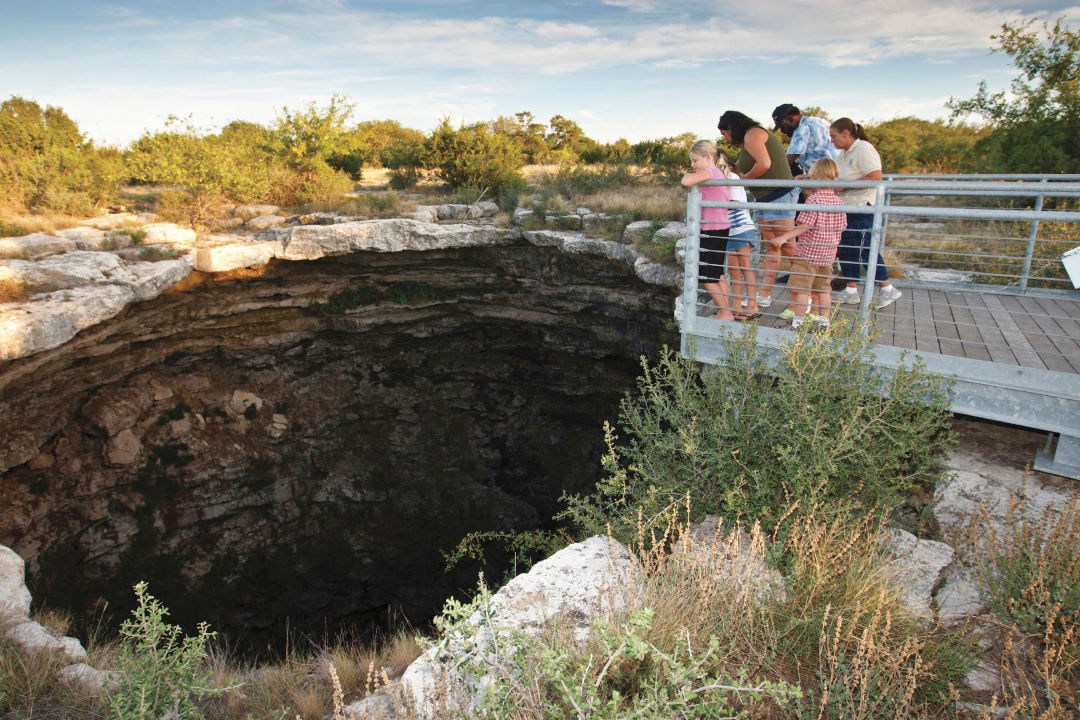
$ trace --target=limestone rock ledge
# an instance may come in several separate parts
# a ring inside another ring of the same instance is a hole
[[[118,315],[127,305],[156,297],[192,272],[218,273],[264,265],[273,260],[303,261],[363,251],[388,252],[425,251],[508,245],[525,240],[537,246],[557,247],[565,253],[595,255],[627,264],[644,282],[678,289],[682,272],[643,256],[628,245],[568,231],[531,231],[465,223],[445,224],[408,219],[389,219],[269,228],[260,232],[212,234],[198,240],[173,225],[171,233],[161,222],[148,227],[154,231],[155,248],[180,255],[174,259],[145,261],[146,253],[132,253],[133,247],[116,251],[75,249],[75,242],[65,237],[36,236],[4,239],[7,259],[0,259],[0,286],[20,288],[21,299],[5,302],[0,295],[0,361],[17,359],[62,345],[83,330]]]

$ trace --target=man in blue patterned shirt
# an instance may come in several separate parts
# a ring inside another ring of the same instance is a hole
[[[835,160],[840,151],[832,144],[829,133],[829,122],[820,118],[802,115],[800,109],[788,102],[775,108],[772,114],[775,126],[773,130],[779,130],[792,138],[787,149],[787,159],[792,168],[792,175],[800,179],[819,158],[828,157]]]

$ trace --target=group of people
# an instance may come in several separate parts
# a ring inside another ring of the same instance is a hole
[[[779,317],[789,320],[793,329],[810,320],[821,327],[829,324],[833,262],[838,261],[844,285],[837,302],[859,304],[857,288],[862,268],[869,262],[871,214],[771,209],[755,212],[765,252],[762,281],[759,287],[749,252],[755,236],[755,225],[746,209],[702,208],[698,276],[717,308],[714,318],[727,321],[754,319],[773,304],[772,292],[783,258],[789,260],[790,305]],[[681,181],[686,188],[715,179],[731,178],[777,180],[777,185],[752,188],[756,203],[797,204],[800,200],[800,189],[784,183],[793,179],[832,180],[879,180],[882,176],[881,158],[860,125],[845,117],[830,124],[821,118],[803,115],[795,105],[782,104],[773,111],[774,128],[792,138],[786,150],[777,136],[740,111],[728,110],[721,116],[717,127],[725,141],[741,149],[734,162],[710,140],[699,140],[690,150],[691,170]],[[808,194],[806,205],[872,205],[876,197],[874,188],[820,189]],[[878,255],[875,278],[879,285],[876,307],[887,307],[903,294],[891,284],[882,256]],[[702,186],[702,200],[744,202],[748,198],[743,186]],[[731,291],[739,300],[737,308],[728,303]],[[730,288],[725,265],[730,266]]]

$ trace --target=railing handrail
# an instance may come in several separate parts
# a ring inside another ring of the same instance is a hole
[[[904,173],[885,173],[882,178],[903,180],[910,179],[930,179],[952,180],[959,179],[974,179],[990,181],[999,180],[1055,181],[1080,181],[1080,174],[1054,174],[1050,173],[1034,174],[966,174]]]
[[[891,191],[931,190],[938,194],[947,194],[951,190],[973,190],[984,191],[988,190],[987,184],[983,182],[947,180],[935,182],[921,181],[899,181],[892,179],[872,180],[852,180],[760,179],[726,178],[705,181],[699,185],[720,186],[728,186],[737,185],[751,188],[758,187],[788,187],[811,188],[831,187],[845,189],[869,189],[884,186]],[[1056,183],[1051,186],[1047,183],[1015,182],[995,182],[992,186],[994,192],[1011,191],[1020,196],[1048,195],[1053,194],[1074,196],[1080,194],[1080,182],[1066,183]]]
[[[909,207],[862,205],[816,205],[789,203],[764,202],[707,201],[701,200],[700,207],[734,209],[800,211],[804,210],[861,214],[872,214],[879,213],[886,216],[907,216],[961,219],[996,220],[1029,222],[1080,222],[1080,211],[1020,210],[1003,210],[987,208],[958,208],[913,206]]]

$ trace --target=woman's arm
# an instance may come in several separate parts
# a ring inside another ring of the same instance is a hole
[[[742,179],[755,179],[765,174],[771,167],[771,159],[765,144],[769,133],[762,128],[755,127],[748,130],[744,138],[744,146],[746,150],[755,160],[755,164],[745,173],[739,174]]]

